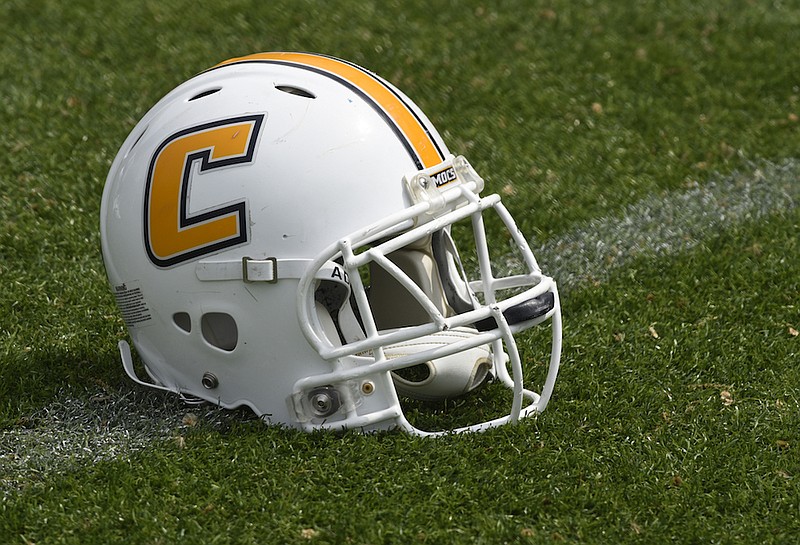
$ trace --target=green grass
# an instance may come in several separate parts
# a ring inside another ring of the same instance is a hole
[[[623,217],[627,207],[656,194],[666,197],[739,171],[749,175],[761,161],[797,160],[800,147],[800,85],[795,47],[800,39],[800,9],[767,2],[519,2],[497,8],[481,2],[230,2],[208,7],[189,2],[5,2],[0,5],[0,127],[0,488],[0,543],[563,543],[787,543],[800,534],[800,241],[800,206],[731,219],[687,249],[670,253],[633,255],[596,281],[571,286],[563,294],[565,331],[564,362],[553,400],[545,414],[521,424],[484,434],[421,440],[402,435],[312,434],[267,427],[239,412],[220,426],[213,413],[202,412],[198,426],[186,425],[176,408],[145,450],[124,450],[116,456],[66,458],[53,448],[53,470],[14,473],[20,453],[7,438],[58,430],[48,408],[69,398],[121,397],[134,387],[120,369],[115,344],[126,332],[110,297],[99,251],[99,204],[106,171],[125,135],[152,104],[179,82],[227,57],[267,50],[314,50],[353,60],[396,82],[435,122],[453,151],[467,156],[537,244],[556,241],[598,218]],[[491,392],[440,407],[445,423],[459,410],[475,417],[496,400]],[[522,341],[523,354],[535,361],[540,334],[529,334]],[[797,168],[775,182],[798,194]],[[136,402],[143,414],[158,403],[155,392]]]

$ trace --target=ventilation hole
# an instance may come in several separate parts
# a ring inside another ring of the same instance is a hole
[[[173,315],[173,321],[177,327],[186,332],[189,333],[191,332],[191,320],[189,314],[185,312],[178,312]]]
[[[429,378],[431,374],[430,366],[426,363],[422,363],[409,367],[396,370],[393,372],[400,378],[411,383],[418,383],[423,382]]]
[[[201,327],[202,335],[206,342],[215,347],[227,351],[233,351],[236,347],[238,340],[238,329],[235,320],[231,315],[224,313],[207,313],[202,316],[201,321]]]
[[[220,91],[222,89],[218,87],[219,88],[214,88],[208,89],[197,94],[189,99],[188,100],[188,101],[192,101],[197,100],[216,93]]]
[[[146,132],[148,127],[145,127],[145,128],[131,146],[128,150],[125,156],[127,157],[133,150],[140,141]]]
[[[280,91],[290,94],[306,98],[315,99],[316,95],[304,89],[295,86],[287,85],[276,85],[275,88]]]

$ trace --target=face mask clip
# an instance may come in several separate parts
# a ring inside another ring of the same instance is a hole
[[[425,213],[429,216],[433,216],[446,208],[448,201],[445,195],[447,191],[460,185],[472,184],[471,190],[477,195],[484,189],[484,181],[477,173],[463,156],[451,156],[443,162],[405,177],[403,181],[412,200],[415,204],[422,203],[429,203],[429,210]]]

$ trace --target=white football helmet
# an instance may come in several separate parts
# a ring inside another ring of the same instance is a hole
[[[485,430],[544,410],[554,387],[561,351],[560,301],[554,280],[542,274],[528,244],[497,195],[482,197],[483,181],[463,157],[454,157],[424,113],[395,86],[354,64],[326,56],[304,53],[266,53],[228,60],[183,83],[154,106],[131,132],[112,164],[103,193],[101,215],[102,250],[111,287],[149,379],[139,379],[126,341],[118,343],[124,368],[133,381],[232,408],[245,405],[270,422],[305,429],[403,430],[426,435],[404,416],[400,399],[437,400],[464,395],[492,379],[511,388],[508,414],[445,432]],[[523,386],[523,371],[514,335],[549,320],[552,339],[539,394]],[[484,228],[484,212],[492,212],[495,223],[505,229],[525,271],[495,276]],[[469,252],[458,253],[452,231],[470,242]]]

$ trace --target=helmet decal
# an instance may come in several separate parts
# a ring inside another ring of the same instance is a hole
[[[160,267],[167,267],[243,243],[248,241],[246,203],[244,199],[229,203],[192,215],[188,209],[192,175],[195,163],[199,163],[198,173],[222,167],[248,164],[253,161],[258,137],[264,118],[263,114],[228,119],[207,123],[182,130],[170,136],[159,145],[151,159],[147,177],[144,200],[144,238],[148,256],[153,263]]]
[[[279,53],[261,53],[227,60],[217,65],[210,70],[233,64],[260,62],[292,66],[306,69],[333,79],[344,85],[364,98],[390,126],[401,141],[419,170],[439,164],[445,159],[445,155],[431,135],[431,131],[401,96],[395,90],[374,74],[352,63],[332,57],[317,54],[303,53],[277,52]]]

